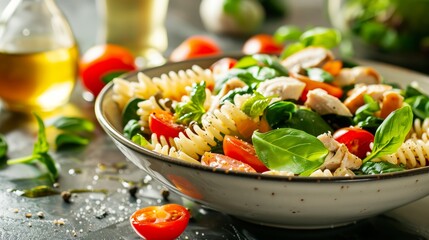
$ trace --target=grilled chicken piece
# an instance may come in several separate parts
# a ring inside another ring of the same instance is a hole
[[[292,99],[297,100],[301,95],[305,87],[305,83],[293,78],[289,77],[278,77],[273,79],[262,82],[259,86],[257,90],[259,92],[266,97],[273,96],[278,96],[282,100],[288,99]]]
[[[332,84],[341,87],[354,84],[360,84],[360,83],[369,85],[370,84],[379,84],[382,82],[382,78],[380,74],[374,69],[370,67],[362,66],[357,66],[359,67],[347,68],[342,68],[338,75],[336,75]]]
[[[383,94],[383,100],[379,116],[382,118],[386,118],[390,113],[401,107],[402,107],[404,98],[398,92],[394,91],[388,91]]]
[[[350,112],[354,114],[359,107],[365,104],[363,96],[366,94],[370,96],[375,100],[377,101],[381,101],[385,92],[391,90],[392,86],[387,85],[383,84],[377,84],[369,85],[361,84],[357,84],[354,89],[349,92],[349,96],[345,99],[344,104],[350,111]]]
[[[323,169],[328,169],[335,172],[338,168],[344,168],[354,170],[358,169],[362,164],[362,160],[358,157],[351,153],[349,151],[345,145],[338,142],[334,139],[330,133],[325,133],[318,136],[317,138],[323,143],[326,148],[330,151],[320,169],[325,170]]]
[[[294,54],[293,54],[282,61],[281,64],[285,67],[290,71],[295,72],[300,72],[304,68],[317,67],[321,67],[327,62],[334,59],[332,52],[324,48],[320,47],[308,47]]]
[[[304,105],[312,109],[321,115],[330,114],[335,114],[343,116],[347,116],[351,117],[352,115],[348,108],[337,98],[328,94],[325,90],[321,89],[315,89],[309,91],[307,95],[307,99]]]

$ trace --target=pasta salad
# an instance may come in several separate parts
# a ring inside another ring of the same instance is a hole
[[[371,66],[360,66],[334,57],[333,53],[325,48],[312,46],[303,49],[283,59],[271,55],[261,54],[247,55],[238,59],[222,58],[206,69],[196,65],[191,68],[165,74],[152,78],[140,72],[136,83],[119,78],[114,79],[114,99],[123,112],[124,136],[146,148],[182,161],[230,170],[289,176],[346,176],[386,173],[427,166],[429,158],[429,98],[414,84],[403,88],[386,80]]]

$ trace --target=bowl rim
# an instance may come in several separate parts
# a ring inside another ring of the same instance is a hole
[[[95,115],[97,120],[109,136],[129,148],[148,157],[170,164],[180,167],[203,171],[207,173],[218,174],[261,180],[292,182],[306,182],[317,183],[336,182],[341,183],[362,182],[393,179],[429,173],[429,166],[421,167],[398,172],[368,175],[320,177],[287,176],[256,173],[250,173],[211,167],[207,166],[194,164],[149,150],[135,143],[128,139],[109,122],[103,109],[103,103],[106,99],[108,94],[113,90],[113,82],[109,82],[101,91],[95,100],[94,107]],[[223,57],[231,57],[244,56],[241,54],[225,54],[221,55],[191,59],[179,62],[168,62],[163,65],[129,72],[120,77],[127,80],[140,72],[147,73],[145,72],[155,71],[175,65],[188,64],[191,66],[203,60],[208,61],[212,60],[213,62]],[[357,62],[375,63],[380,66],[393,68],[410,74],[416,74],[425,77],[427,76],[422,73],[385,63],[368,60],[352,59]],[[168,69],[164,72],[168,73]]]

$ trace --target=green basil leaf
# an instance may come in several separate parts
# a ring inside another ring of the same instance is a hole
[[[36,119],[38,124],[38,134],[37,139],[34,145],[33,150],[33,154],[35,154],[35,155],[47,153],[49,150],[49,146],[46,135],[45,126],[43,120],[36,114],[33,115],[37,118]]]
[[[275,31],[273,36],[276,42],[282,43],[288,41],[298,41],[302,33],[301,29],[295,26],[290,26],[286,25],[280,27]]]
[[[60,194],[60,192],[52,188],[45,185],[40,185],[42,186],[37,186],[30,189],[26,189],[22,191],[18,191],[20,196],[28,197],[30,198],[34,198],[48,196]]]
[[[304,32],[300,37],[300,42],[306,46],[316,46],[323,47],[329,49],[333,48],[339,45],[339,44],[341,40],[341,35],[338,30],[332,28],[316,27],[311,29]]]
[[[131,137],[131,141],[145,148],[148,148],[150,145],[149,141],[143,136],[140,134],[139,133],[135,134],[135,135]]]
[[[237,15],[239,12],[240,8],[241,0],[224,0],[223,7],[223,11],[228,14],[233,15]]]
[[[39,153],[38,155],[38,159],[47,169],[53,183],[58,177],[58,170],[55,164],[55,162],[53,158],[46,152],[47,153]]]
[[[142,132],[141,129],[141,127],[137,119],[132,119],[128,121],[123,130],[123,134],[126,138],[131,139],[135,135]]]
[[[185,103],[181,102],[175,108],[175,116],[178,122],[184,124],[188,124],[192,121],[199,123],[201,123],[201,119],[205,112],[204,103],[206,98],[206,94],[205,90],[206,88],[206,84],[204,81],[197,84],[193,84],[192,89],[190,94],[190,98],[189,102]]]
[[[94,131],[95,128],[94,123],[89,120],[83,118],[75,117],[69,117],[63,116],[58,118],[51,124],[54,126],[58,129],[66,131],[75,132],[81,132],[79,131],[86,132],[90,132]]]
[[[244,82],[244,83],[253,89],[257,88],[256,87],[261,81],[253,76],[250,72],[245,69],[236,68],[232,68],[224,75],[222,77],[218,77],[215,82],[215,85],[214,92],[217,93],[221,90],[224,84],[229,80],[233,78],[237,78]]]
[[[406,105],[389,114],[388,116],[379,127],[376,132],[374,139],[374,145],[372,151],[362,162],[366,162],[374,158],[379,157],[390,154],[395,153],[404,141],[411,128],[413,120],[413,114],[410,106]]]
[[[284,122],[285,122],[289,121],[292,117],[293,113],[297,112],[297,107],[294,103],[287,101],[278,101],[273,103],[268,106],[265,113],[265,117],[268,123],[272,129],[280,128]]]
[[[412,108],[413,112],[415,116],[421,119],[424,119],[429,117],[429,97],[424,95],[420,95],[411,97],[405,99],[405,102],[409,104]]]
[[[262,115],[266,108],[270,103],[273,97],[266,97],[260,93],[259,92],[255,92],[253,96],[245,101],[242,106],[241,109],[242,111],[252,118],[257,117]]]
[[[7,144],[5,136],[2,134],[0,134],[0,159],[5,159],[7,154],[8,148],[8,144]]]
[[[375,162],[369,161],[362,164],[362,165],[360,169],[363,174],[367,174],[369,175],[387,173],[403,171],[405,170],[405,167],[401,166],[387,162]]]
[[[56,145],[57,149],[58,149],[71,146],[81,146],[89,144],[90,140],[88,138],[80,136],[75,134],[67,133],[60,133],[62,134],[58,134],[55,140]]]
[[[280,77],[281,76],[288,76],[288,71],[280,62],[276,57],[270,55],[264,54],[254,54],[253,57],[255,59],[264,66],[271,68],[277,71]]]
[[[263,133],[255,132],[252,136],[252,141],[256,151],[257,155],[270,170],[288,171],[299,174],[318,167],[323,164],[325,158],[329,151],[324,146],[322,142],[315,137],[300,130],[288,128],[282,128]]]
[[[223,105],[226,101],[233,102],[236,95],[252,94],[253,93],[253,89],[248,86],[246,86],[242,88],[237,88],[230,91],[220,99],[220,105]]]
[[[289,120],[280,123],[276,126],[283,128],[285,127],[290,128],[298,129],[303,131],[313,136],[317,136],[323,133],[329,132],[333,132],[333,130],[327,122],[317,113],[307,109],[299,109],[294,112]]]
[[[253,66],[257,66],[258,64],[258,60],[257,60],[252,56],[245,56],[241,58],[240,58],[234,66],[234,68],[245,69],[246,69]]]
[[[128,102],[124,108],[122,114],[122,122],[124,127],[130,120],[134,119],[138,119],[140,118],[138,114],[137,113],[138,108],[139,110],[138,103],[140,102],[144,100],[145,99],[138,98],[134,98],[128,101]]]
[[[289,44],[288,46],[284,48],[281,54],[280,59],[284,59],[305,48],[305,45],[300,42],[296,42],[296,43]]]
[[[331,83],[334,79],[334,77],[328,72],[320,68],[309,68],[305,69],[306,72],[308,77],[312,80],[318,81],[321,82]]]
[[[101,79],[104,84],[106,84],[112,81],[113,79],[118,77],[122,75],[128,71],[113,71],[115,72],[110,72],[102,76]]]

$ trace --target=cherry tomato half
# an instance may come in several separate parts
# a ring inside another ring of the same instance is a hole
[[[283,45],[277,43],[272,35],[264,34],[258,34],[249,38],[244,44],[242,48],[242,52],[245,54],[250,55],[258,53],[272,54],[276,54],[278,55],[281,53],[283,49]]]
[[[194,58],[201,57],[217,55],[221,53],[221,49],[217,43],[212,39],[206,36],[196,35],[197,36],[192,36],[183,41],[178,47],[173,50],[170,56],[170,61],[175,62],[181,61]]]
[[[169,138],[173,138],[178,136],[181,131],[182,133],[185,129],[185,126],[175,123],[173,114],[169,112],[162,110],[155,110],[150,114],[149,119],[149,127],[153,134],[154,133],[155,133],[159,136],[163,135],[164,136],[168,139]]]
[[[161,206],[149,206],[138,210],[132,214],[130,218],[130,222],[133,228],[137,234],[144,238],[148,240],[171,240],[175,239],[181,235],[186,228],[188,224],[190,218],[190,214],[188,210],[184,207],[178,204],[168,204]]]
[[[105,44],[103,45],[97,45],[90,48],[85,52],[80,60],[80,74],[83,86],[95,96],[97,96],[106,83],[123,73],[137,69],[134,62],[134,57],[128,49],[114,44]]]
[[[201,164],[207,166],[229,170],[239,171],[246,172],[256,172],[256,170],[254,169],[249,165],[240,161],[227,156],[226,155],[208,152],[205,152],[202,157],[201,160]]]
[[[374,137],[373,134],[363,129],[357,128],[353,128],[347,127],[349,128],[342,128],[338,130],[333,134],[333,138],[337,141],[346,145],[349,151],[353,154],[357,156],[362,159],[366,157],[367,153],[371,151],[370,147],[370,143],[374,141]]]
[[[233,158],[249,165],[253,168],[258,172],[263,172],[269,170],[257,156],[254,147],[249,143],[239,139],[237,137],[226,135],[223,141],[223,146],[224,154],[229,157]]]

